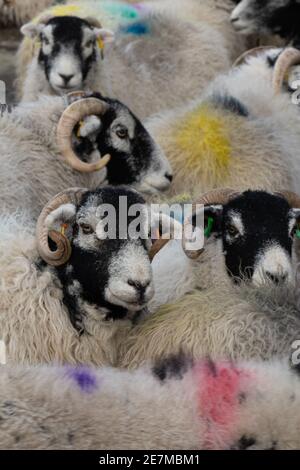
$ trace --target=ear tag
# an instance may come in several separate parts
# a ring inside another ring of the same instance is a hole
[[[68,226],[68,224],[61,224],[61,233],[64,237],[65,235],[65,231],[67,230]]]
[[[81,136],[80,135],[80,131],[84,123],[85,122],[81,121],[80,120],[79,125],[77,132],[77,137],[80,138]]]
[[[34,42],[34,47],[35,51],[39,51],[39,48],[40,50],[42,44],[40,39],[36,39]]]
[[[300,238],[300,228],[297,228],[296,231],[296,236],[299,240]]]
[[[102,38],[100,36],[97,40],[97,43],[99,48],[101,52],[101,58],[103,61],[104,57],[104,42]]]
[[[214,220],[212,217],[208,217],[208,223],[206,228],[204,232],[205,237],[208,238],[209,238],[212,232]]]

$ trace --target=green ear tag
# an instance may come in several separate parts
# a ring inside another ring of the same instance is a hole
[[[208,217],[208,223],[206,228],[204,232],[205,237],[208,238],[209,238],[212,232],[212,231],[214,220],[212,217]],[[300,237],[300,228],[299,230],[299,239]]]
[[[299,240],[300,238],[300,228],[297,228],[296,231],[296,236]]]

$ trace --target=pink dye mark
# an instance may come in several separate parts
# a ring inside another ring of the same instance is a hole
[[[236,421],[236,413],[240,404],[241,394],[244,394],[250,377],[249,371],[237,368],[230,362],[215,363],[207,361],[196,365],[194,369],[198,386],[198,408],[200,417],[206,421],[208,426],[205,438],[205,441],[208,448],[212,448],[216,445],[217,431],[221,429],[222,435],[222,439],[227,436],[230,438],[231,430],[234,429]]]

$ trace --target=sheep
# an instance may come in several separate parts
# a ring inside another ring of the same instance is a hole
[[[35,221],[41,209],[51,197],[67,187],[87,187],[93,190],[106,181],[112,184],[128,184],[145,193],[156,192],[168,188],[172,179],[171,168],[161,151],[140,122],[125,105],[115,100],[105,98],[98,94],[85,94],[78,96],[71,96],[67,99],[59,97],[43,97],[37,102],[17,106],[11,113],[7,112],[0,118],[0,150],[1,172],[0,177],[1,211],[11,212],[17,210],[28,210]],[[74,127],[78,136],[75,140],[75,148],[87,161],[80,160],[70,146],[72,132]],[[84,121],[81,127],[76,126],[84,117]]]
[[[253,34],[268,35],[277,35],[282,38],[287,42],[291,42],[296,47],[300,45],[300,31],[299,27],[300,13],[300,2],[297,0],[266,0],[263,2],[256,0],[241,0],[233,11],[230,18],[233,25],[238,32],[245,35]]]
[[[201,251],[191,251],[187,243],[187,234],[183,238],[184,251],[192,261],[181,270],[179,261],[185,255],[180,250],[172,248],[170,253],[167,246],[157,257],[153,264],[154,286],[158,290],[153,303],[148,306],[153,313],[133,329],[122,347],[121,355],[123,367],[135,368],[146,361],[159,359],[177,353],[181,350],[197,359],[208,355],[215,359],[227,357],[234,360],[243,359],[270,359],[276,355],[281,357],[289,354],[293,341],[300,337],[300,319],[298,291],[294,292],[297,264],[296,253],[297,239],[300,235],[298,227],[300,200],[295,194],[283,192],[276,194],[260,191],[247,191],[241,194],[230,190],[215,190],[200,197],[199,204],[205,204],[205,221],[211,218],[213,222],[212,233],[206,243],[204,252],[200,258]],[[177,272],[173,262],[171,269],[172,276],[159,276],[163,264],[172,257],[178,259]]]
[[[185,22],[171,15],[157,12],[147,15],[135,23],[120,27],[115,33],[115,42],[108,44],[114,38],[108,29],[93,26],[89,21],[73,16],[58,16],[41,18],[39,23],[33,22],[22,27],[23,34],[30,38],[31,49],[34,40],[36,45],[34,57],[28,62],[27,53],[28,47],[24,41],[19,54],[19,80],[22,90],[22,101],[34,101],[40,94],[47,93],[57,94],[67,89],[85,89],[101,90],[102,94],[118,99],[126,104],[142,119],[156,112],[183,104],[200,92],[216,75],[229,69],[231,64],[231,60],[224,44],[224,39],[220,33],[204,22],[197,24]],[[99,46],[99,38],[104,48],[104,55],[102,61]],[[26,78],[22,75],[26,68]]]
[[[2,27],[20,26],[31,19],[34,16],[38,13],[43,11],[46,8],[53,4],[53,0],[0,0],[0,23]]]
[[[275,187],[286,187],[296,191],[300,177],[299,140],[300,117],[297,106],[292,105],[290,93],[285,93],[285,74],[293,64],[299,62],[300,52],[291,48],[283,49],[269,49],[246,59],[246,62],[224,75],[218,76],[202,95],[185,106],[153,116],[145,121],[146,127],[163,149],[174,171],[174,179],[169,196],[177,195],[189,189],[192,198],[203,192],[222,186],[233,187],[237,189],[259,188],[269,190]]]
[[[235,60],[252,42],[250,38],[243,38],[235,32],[233,27],[230,24],[230,15],[236,3],[234,0],[185,0],[184,5],[181,0],[148,0],[141,4],[155,11],[170,12],[183,20],[194,23],[204,22],[222,34],[225,45],[230,57],[231,61]]]
[[[153,295],[153,285],[150,260],[156,253],[156,243],[151,247],[148,232],[138,237],[128,230],[133,218],[128,211],[128,217],[124,222],[123,202],[125,197],[129,209],[138,204],[143,216],[143,227],[148,207],[141,196],[132,188],[107,186],[93,191],[77,188],[67,190],[51,199],[41,212],[36,227],[31,218],[24,213],[0,215],[0,263],[1,267],[0,284],[0,337],[6,344],[8,362],[33,364],[50,362],[76,364],[115,365],[118,355],[118,346],[133,324],[146,312],[145,307]],[[115,211],[115,232],[106,237],[106,223],[104,215],[108,205]],[[151,219],[151,227],[156,230],[159,221],[155,215]],[[126,236],[120,235],[123,228]]]
[[[116,370],[108,368],[99,369],[65,366],[13,367],[5,366],[0,368],[0,449],[22,450],[59,450],[131,450],[135,449],[144,450],[271,450],[298,449],[300,445],[299,428],[300,383],[297,367],[289,368],[286,360],[266,363],[213,361],[205,360],[194,362],[189,358],[176,356],[133,372]],[[119,464],[119,457],[107,454],[99,457],[99,464]],[[155,457],[157,463],[174,461],[174,457],[160,455]],[[130,468],[133,458],[122,456],[122,464]],[[193,455],[194,463],[199,463]]]

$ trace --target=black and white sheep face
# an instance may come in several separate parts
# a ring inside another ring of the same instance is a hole
[[[109,183],[115,185],[124,184],[133,186],[137,190],[143,193],[150,194],[160,192],[168,189],[172,181],[173,176],[171,167],[161,148],[157,145],[142,124],[125,105],[116,100],[103,97],[99,94],[95,93],[90,95],[101,99],[110,105],[108,111],[100,117],[96,116],[91,116],[86,119],[78,132],[79,140],[76,145],[77,154],[89,158],[88,154],[92,155],[92,151],[95,147],[101,155],[110,154],[112,157],[106,168],[106,178]]]
[[[278,34],[285,38],[293,38],[299,29],[300,9],[300,3],[296,0],[241,0],[231,14],[231,21],[236,30],[244,34]]]
[[[300,215],[299,211],[292,209],[284,198],[259,191],[247,191],[226,205],[222,206],[208,206],[205,210],[205,217],[213,217],[215,234],[222,239],[226,268],[229,275],[236,281],[243,279],[250,279],[256,286],[270,281],[276,284],[291,283],[294,277],[292,259],[292,249]]]
[[[108,42],[113,40],[113,34],[109,31],[91,26],[87,21],[74,17],[66,17],[54,17],[44,24],[38,24],[30,23],[23,26],[21,30],[23,34],[32,38],[39,38],[41,44],[38,59],[39,65],[44,71],[46,77],[51,87],[58,93],[64,93],[69,91],[82,89],[89,73],[92,73],[93,64],[99,59],[100,54],[97,39]]]
[[[88,192],[84,195],[79,207],[72,204],[64,204],[50,214],[46,222],[48,226],[56,228],[65,223],[69,225],[68,234],[71,240],[72,254],[66,265],[56,269],[63,286],[64,301],[68,309],[72,323],[77,329],[81,329],[82,319],[87,311],[94,309],[96,316],[99,307],[105,310],[107,319],[113,319],[132,318],[133,313],[141,311],[152,297],[154,293],[149,252],[151,244],[148,213],[149,209],[144,200],[138,193],[125,187],[115,188],[109,186],[93,192]],[[142,226],[139,237],[128,229],[136,218],[136,213],[123,221],[124,212],[122,204],[126,204],[128,208],[141,208],[140,222]],[[115,224],[107,226],[108,219],[111,223],[115,213]],[[109,239],[105,236],[109,232]]]

